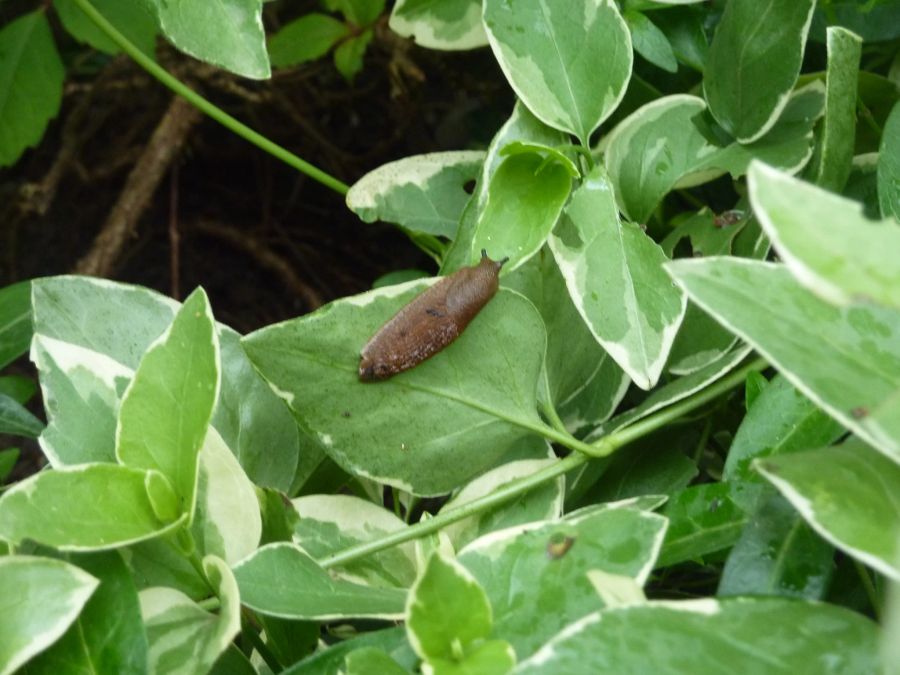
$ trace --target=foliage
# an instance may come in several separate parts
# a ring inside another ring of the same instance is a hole
[[[633,0],[404,0],[394,4],[388,25],[429,48],[490,48],[519,100],[487,149],[414,155],[378,168],[352,186],[346,202],[363,220],[395,223],[448,273],[477,261],[483,248],[493,257],[509,256],[498,293],[454,344],[421,365],[382,383],[358,381],[358,351],[372,333],[432,281],[411,272],[304,316],[242,336],[217,321],[202,288],[179,304],[144,288],[80,277],[50,277],[0,289],[0,368],[28,352],[37,369],[46,424],[34,414],[37,389],[26,377],[0,376],[0,433],[36,439],[51,466],[2,490],[0,505],[0,671],[209,672],[367,673],[673,672],[841,673],[897,672],[900,565],[900,86],[900,5],[886,1],[799,0],[700,2]],[[123,51],[240,134],[247,130],[165,76],[147,57],[156,30],[186,53],[250,78],[334,52],[335,64],[351,79],[384,11],[384,2],[330,0],[265,40],[259,0],[213,3],[57,1],[64,29],[100,51]],[[63,73],[44,7],[0,28],[0,161],[9,165],[38,140],[58,108]],[[0,453],[0,480],[8,476],[18,451]]]

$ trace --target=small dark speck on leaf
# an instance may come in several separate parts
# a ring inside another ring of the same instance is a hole
[[[348,411],[343,411],[342,413],[342,417],[346,418],[350,418],[351,417],[351,413]]]
[[[474,191],[476,184],[476,180],[472,179],[465,182],[463,186],[463,189],[466,193],[471,195]]]
[[[715,498],[710,502],[709,509],[710,513],[717,511],[722,504],[722,500],[718,498]]]
[[[867,408],[863,406],[859,406],[854,408],[850,411],[851,415],[854,419],[862,419],[868,416],[869,412]]]

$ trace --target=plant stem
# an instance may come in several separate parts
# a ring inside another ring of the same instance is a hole
[[[241,137],[325,186],[342,195],[348,192],[349,186],[278,145],[239,121],[191,89],[160,66],[151,58],[142,52],[93,7],[89,0],[74,0],[75,4],[122,50],[158,81],[176,94],[181,96],[204,113]]]
[[[255,622],[248,611],[244,608],[243,612],[245,621],[242,624],[242,635],[247,637],[268,667],[275,673],[280,672],[285,668],[256,631]]]
[[[506,484],[489,494],[461,505],[404,529],[396,531],[378,539],[350,547],[319,560],[319,564],[326,568],[342,565],[394,546],[426,536],[443,528],[450,524],[496,507],[511,499],[560,476],[587,462],[590,457],[606,456],[619,448],[652,432],[743,383],[748,373],[768,367],[764,359],[758,358],[735,371],[701,391],[632,425],[616,431],[592,444],[587,444],[549,427],[542,430],[544,436],[579,451],[557,461],[552,465],[523,478]]]
[[[882,604],[878,592],[866,567],[861,562],[854,558],[853,563],[862,582],[863,587],[867,595],[876,616],[876,619],[880,620],[882,616]]]

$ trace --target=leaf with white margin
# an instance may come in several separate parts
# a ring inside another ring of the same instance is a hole
[[[482,8],[480,0],[442,0],[438,3],[431,0],[398,0],[391,13],[388,26],[397,34],[407,38],[412,37],[418,46],[439,50],[467,50],[485,46],[488,42],[482,20]]]
[[[479,174],[485,155],[483,151],[450,151],[411,156],[382,165],[359,179],[350,189],[346,197],[347,206],[366,223],[378,221],[394,223],[412,231],[453,238],[456,232],[458,221],[469,198],[465,185]]]
[[[507,501],[491,510],[485,511],[451,524],[443,529],[457,551],[473,540],[490,532],[526,523],[557,519],[562,515],[564,481],[561,476],[521,495],[514,499]],[[559,461],[555,458],[522,460],[502,465],[480,476],[465,486],[449,501],[442,507],[440,512],[445,512],[459,507],[480,497],[486,496],[505,484],[530,475]]]
[[[567,135],[549,127],[535,117],[518,99],[509,118],[494,136],[488,148],[475,190],[461,215],[455,237],[442,262],[440,273],[444,275],[452,273],[461,267],[469,264],[472,250],[472,240],[480,213],[484,206],[492,176],[505,158],[501,151],[512,142],[521,141],[552,147],[560,146],[567,142]]]
[[[478,261],[482,249],[495,258],[508,257],[509,261],[503,266],[502,274],[509,274],[539,252],[556,223],[569,196],[573,178],[569,161],[557,161],[552,154],[535,151],[526,151],[507,155],[490,179],[485,199],[472,236],[470,262]]]
[[[795,675],[800,672],[821,675],[877,672],[877,649],[879,630],[875,623],[858,613],[841,607],[816,602],[766,598],[739,598],[718,600],[705,598],[685,601],[651,601],[646,604],[599,611],[569,625],[528,660],[519,664],[514,672],[524,674],[592,672],[627,675],[656,672],[672,675],[692,675],[713,670],[751,675]]]
[[[892,216],[900,222],[900,102],[896,102],[884,126],[878,158],[877,175],[877,182],[878,198],[882,215],[886,217]]]
[[[203,569],[214,589],[220,605],[218,615],[207,612],[182,593],[172,588],[156,587],[143,590],[139,595],[142,615],[146,626],[149,645],[149,664],[151,673],[207,673],[240,630],[240,598],[234,576],[226,563],[214,555],[203,558]]]
[[[666,267],[695,302],[752,345],[797,388],[845,426],[883,452],[894,461],[900,461],[900,313],[873,306],[836,307],[823,301],[803,288],[784,265],[731,258],[714,258],[673,262]]]
[[[36,333],[33,340],[30,357],[39,370],[41,387],[48,423],[38,440],[44,453],[54,467],[101,461],[115,462],[115,432],[119,398],[133,377],[133,371],[101,353]]]
[[[900,309],[900,266],[896,263],[900,250],[900,226],[891,218],[875,222],[865,218],[859,203],[791,177],[761,163],[753,162],[748,176],[749,194],[754,210],[780,256],[797,279],[810,290],[828,302],[845,305],[858,302],[873,302]]]
[[[157,12],[162,30],[167,39],[179,50],[196,58],[248,78],[267,79],[271,74],[262,19],[262,3],[258,0],[219,0],[215,2],[168,2],[164,0],[148,0]]]
[[[113,673],[125,673],[143,675],[147,673],[147,639],[141,615],[137,591],[130,573],[118,552],[67,555],[67,560],[98,579],[100,583],[76,619],[61,638],[48,649],[29,662],[25,671],[29,675],[61,675]]]
[[[229,448],[215,429],[211,426],[199,453],[199,464],[196,514],[191,528],[194,539],[202,555],[215,555],[229,564],[233,564],[251,554],[258,546],[262,530],[262,520],[258,501],[254,487]]]
[[[150,289],[91,277],[59,276],[38,279],[31,283],[35,333],[106,356],[130,371],[136,369],[145,351],[169,325],[180,306],[177,302]],[[309,471],[321,452],[311,440],[301,436],[289,410],[253,368],[239,344],[237,333],[219,324],[218,328],[221,350],[222,380],[213,423],[255,483],[286,491],[291,487],[294,476],[292,467],[301,464],[297,472]]]
[[[329,456],[346,470],[422,495],[444,494],[496,465],[508,449],[521,438],[546,429],[536,411],[536,388],[545,349],[545,331],[539,315],[531,303],[513,291],[501,289],[461,335],[444,350],[414,368],[378,383],[361,383],[358,378],[359,350],[380,327],[429,283],[412,282],[338,300],[309,315],[262,329],[244,338],[243,345],[251,360],[277,393],[286,400],[305,428],[320,440]]]
[[[624,96],[631,73],[633,56],[630,33],[613,0],[525,0],[513,4],[505,0],[484,0],[484,21],[491,47],[507,79],[518,96],[540,120],[551,126],[575,135],[587,148],[590,135],[618,105]]]
[[[492,623],[492,609],[484,590],[468,570],[459,561],[435,551],[429,558],[421,575],[410,590],[406,605],[406,620],[407,636],[415,652],[428,662],[439,659],[450,661],[460,660],[480,641],[491,635]]]
[[[261,547],[247,558],[234,566],[234,574],[240,589],[241,602],[255,611],[268,615],[287,619],[327,621],[350,618],[375,618],[392,620],[402,618],[406,591],[392,588],[375,588],[332,578],[329,573],[300,548],[289,543],[276,543]]]
[[[846,553],[896,581],[900,581],[900,466],[858,439],[852,438],[842,445],[756,460],[753,466],[780,491],[821,536]]]
[[[826,30],[828,57],[826,76],[826,94],[825,115],[821,130],[817,155],[813,163],[811,174],[815,183],[826,189],[839,192],[843,189],[851,170],[855,144],[856,115],[859,67],[861,58],[862,38],[851,31],[839,26],[829,26]]]
[[[591,432],[584,441],[591,442],[648,416],[654,412],[684,399],[723,377],[736,368],[752,351],[752,347],[741,345],[725,354],[709,365],[688,375],[679,377],[657,388],[638,405],[614,417]]]
[[[196,500],[199,452],[207,432],[220,387],[220,350],[213,317],[205,292],[200,287],[187,298],[168,329],[149,347],[121,400],[116,431],[116,456],[123,465],[137,468],[158,470],[168,478],[181,501],[180,510],[192,519]]]
[[[667,526],[667,520],[658,514],[626,507],[611,508],[604,504],[604,508],[588,510],[562,520],[522,525],[485,535],[465,547],[458,556],[459,562],[469,569],[486,591],[494,613],[494,637],[510,641],[520,659],[531,654],[566,625],[598,609],[602,604],[586,574],[587,570],[596,569],[633,578],[641,585],[646,582],[662,545]],[[535,620],[534,608],[540,608],[540,621]]]
[[[749,143],[763,136],[774,124],[785,105],[799,74],[806,40],[816,0],[771,0],[762,8],[756,0],[731,0],[727,5],[713,37],[704,74],[703,90],[713,115],[720,125],[741,143]]]
[[[604,160],[618,202],[624,214],[634,222],[645,223],[664,195],[705,156],[717,151],[700,132],[693,122],[694,118],[706,110],[706,104],[701,98],[685,94],[661,97],[641,107],[616,126],[604,142],[605,149]]]
[[[114,464],[98,463],[66,467],[38,473],[17,484],[0,497],[0,537],[12,542],[19,542],[26,538],[64,551],[86,551],[116,548],[159,536],[181,525],[185,518],[162,519],[157,513],[148,491],[148,472]]]
[[[687,298],[667,277],[662,264],[668,260],[660,247],[636,225],[620,222],[612,190],[603,167],[597,166],[574,193],[550,241],[550,246],[576,307],[597,340],[639,387],[646,390],[652,388],[658,380],[686,309]]]
[[[734,435],[723,471],[723,480],[729,484],[731,499],[749,514],[758,510],[760,501],[772,490],[752,467],[753,460],[826,446],[838,440],[845,432],[842,426],[830,417],[809,399],[795,389],[783,375],[777,375],[755,399]]]
[[[354,496],[316,494],[293,499],[293,505],[300,517],[294,526],[293,540],[314,559],[321,560],[334,553],[407,528],[406,523],[385,508]],[[407,542],[330,569],[345,579],[355,583],[387,588],[408,587],[414,582],[416,574],[415,548],[413,543]]]
[[[60,560],[28,556],[0,556],[0,675],[11,675],[31,658],[57,641],[75,620],[99,583],[97,579],[80,569]]]
[[[584,427],[598,424],[610,416],[622,400],[630,383],[629,378],[596,340],[580,315],[567,291],[565,280],[549,248],[545,247],[513,274],[505,276],[501,283],[505,287],[517,290],[531,300],[540,312],[547,330],[547,352],[544,364],[544,381],[539,391],[542,403],[549,402],[568,430],[575,432]]]

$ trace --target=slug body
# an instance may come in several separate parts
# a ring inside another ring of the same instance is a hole
[[[478,265],[461,269],[440,281],[416,297],[383,326],[362,349],[359,367],[359,380],[366,381],[385,379],[415,366],[442,350],[455,340],[496,293],[499,286],[499,272],[506,259],[492,262],[482,250],[482,259]]]

